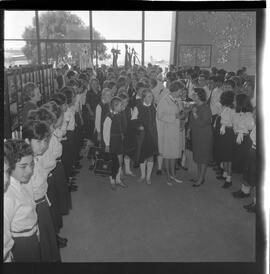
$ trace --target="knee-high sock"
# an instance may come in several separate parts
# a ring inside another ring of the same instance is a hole
[[[146,163],[144,162],[145,163],[141,163],[140,166],[141,174],[141,178],[145,178],[146,168]]]
[[[131,173],[130,166],[130,159],[126,157],[124,159],[125,168],[125,172],[127,173]]]
[[[152,171],[154,163],[149,161],[148,163],[147,161],[147,180],[149,180],[151,176]]]
[[[181,164],[184,168],[186,164],[186,155],[184,151],[182,154]]]
[[[160,155],[159,154],[157,158],[158,162],[158,169],[161,170],[162,169],[163,157]]]

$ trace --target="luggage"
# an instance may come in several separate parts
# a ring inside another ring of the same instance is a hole
[[[87,158],[90,160],[94,159],[95,160],[100,158],[102,153],[106,152],[104,150],[104,148],[100,147],[90,147],[88,153]]]
[[[112,175],[112,163],[111,154],[109,153],[104,152],[99,155],[100,157],[96,159],[94,168],[93,169],[94,174],[97,176],[107,177]]]

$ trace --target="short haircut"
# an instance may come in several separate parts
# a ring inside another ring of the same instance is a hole
[[[57,119],[57,118],[54,113],[45,108],[42,107],[36,110],[30,110],[27,117],[27,120],[32,120],[36,121],[36,120],[45,122],[49,125],[52,125],[56,123]]]
[[[88,79],[87,74],[83,73],[81,74],[80,74],[78,79],[80,79],[84,81],[88,81]]]
[[[244,113],[248,112],[252,112],[253,110],[253,108],[251,104],[250,99],[246,94],[238,94],[236,97],[236,109],[235,109],[237,113],[242,112]]]
[[[60,118],[62,114],[62,110],[60,106],[55,102],[51,101],[48,102],[44,104],[43,104],[41,108],[45,108],[46,109],[55,115],[56,119],[59,119]]]
[[[68,70],[67,77],[69,79],[72,77],[76,75],[76,73],[74,71],[70,70],[69,72]]]
[[[70,87],[65,87],[61,88],[60,92],[66,96],[67,104],[70,105],[72,103],[73,99],[73,98],[75,95],[74,89]]]
[[[118,91],[117,93],[119,97],[120,94],[128,94],[128,92],[125,88],[121,87]]]
[[[80,84],[79,81],[76,80],[76,79],[72,79],[68,81],[66,85],[66,86],[71,87],[75,86],[78,87],[79,87]]]
[[[198,96],[200,100],[200,101],[205,102],[206,100],[206,93],[204,89],[202,88],[194,88],[194,91]]]
[[[54,94],[53,94],[50,99],[51,101],[55,101],[58,105],[62,105],[66,103],[67,99],[66,101],[66,96],[62,93],[58,92]]]
[[[103,83],[103,88],[108,88],[108,84],[111,82],[109,80],[105,80]],[[92,85],[92,80],[91,83]]]
[[[34,91],[37,87],[37,85],[36,84],[32,82],[29,82],[25,84],[23,88],[23,100],[26,101],[30,101],[33,96],[35,95]]]
[[[224,84],[232,86],[233,90],[235,88],[236,84],[233,80],[229,79],[228,80],[224,82]]]
[[[104,88],[102,91],[102,96],[103,96],[108,93],[112,93],[111,89],[107,88]]]
[[[24,141],[25,140],[17,139],[8,139],[8,140],[4,142],[4,154],[9,163],[9,170],[12,171],[15,169],[16,165],[16,163],[20,162],[22,158],[27,156],[32,155],[33,157],[33,152],[31,146]]]
[[[117,105],[122,102],[121,98],[120,98],[116,96],[114,97],[113,97],[110,103],[110,107],[112,111],[114,111]]]
[[[39,140],[43,140],[49,137],[50,137],[51,133],[49,125],[46,122],[37,120],[30,120],[23,126],[22,131],[22,138],[25,139],[27,139],[26,138],[30,140],[34,139]]]
[[[128,95],[126,93],[122,93],[117,96],[122,100],[124,100],[129,99]]]
[[[150,90],[152,89],[146,88],[144,90],[143,88],[142,95],[142,100],[145,98],[148,93],[151,93],[153,95],[152,91]]]
[[[140,82],[138,82],[135,87],[135,90],[138,91],[140,91],[138,90],[145,87],[144,83]]]
[[[175,91],[181,90],[185,88],[185,86],[182,82],[178,81],[173,81],[170,86],[169,90],[171,91],[169,92],[177,92]]]
[[[230,91],[225,91],[221,94],[220,98],[220,102],[222,106],[224,106],[228,107],[233,108],[233,104],[235,96],[234,92],[229,90]]]
[[[115,86],[116,86],[116,82],[114,81],[108,81],[108,86],[107,87],[111,89]]]
[[[120,76],[117,80],[117,84],[116,82],[117,88],[118,88],[122,87],[126,85],[126,77]]]

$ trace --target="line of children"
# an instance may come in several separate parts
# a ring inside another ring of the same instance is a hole
[[[38,108],[40,98],[40,91],[34,83],[27,83],[23,91],[23,95],[29,103],[24,104],[23,115],[22,140],[13,139],[5,141],[5,162],[9,167],[5,177],[6,189],[4,196],[5,205],[4,210],[4,262],[57,262],[61,261],[59,249],[67,246],[67,239],[59,236],[58,234],[62,225],[62,216],[68,214],[71,207],[71,196],[70,192],[75,190],[71,184],[74,174],[79,167],[76,163],[80,159],[71,156],[79,155],[81,141],[84,137],[81,128],[75,124],[75,117],[76,109],[80,116],[83,105],[83,93],[80,89],[80,83],[75,85],[75,91],[70,87],[63,87],[61,91],[52,95],[50,101]],[[75,93],[78,94],[76,108],[72,107],[76,101]],[[77,129],[77,142],[75,142],[74,134]]]

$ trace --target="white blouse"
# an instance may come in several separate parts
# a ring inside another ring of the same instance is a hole
[[[74,131],[75,127],[75,110],[74,106],[70,106],[72,107],[68,107],[66,117],[67,115],[68,120],[67,118],[68,123],[67,126],[67,130],[72,131]]]
[[[240,133],[247,134],[252,130],[255,125],[253,114],[250,112],[242,113],[237,113],[235,112],[233,116],[233,126],[235,133]]]
[[[10,223],[10,227],[11,231],[13,237],[26,237],[31,236],[38,231],[36,205],[33,199],[31,194],[24,185],[11,176],[10,179],[10,184],[5,194],[5,206],[4,211],[6,214],[7,221]]]
[[[256,124],[250,134],[250,139],[252,140],[253,146],[257,147],[256,146]]]

